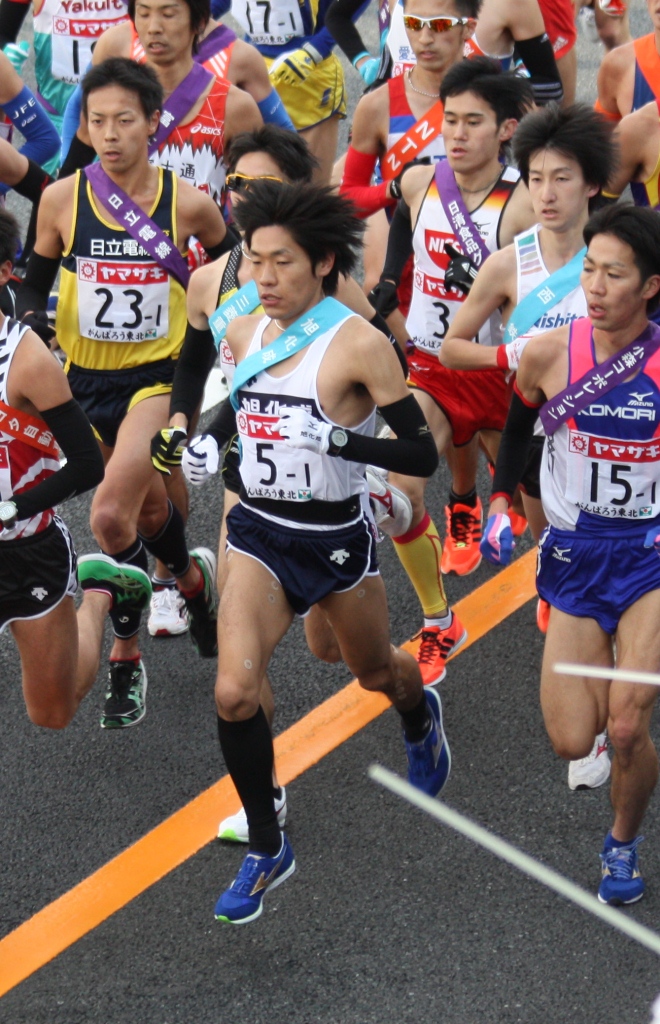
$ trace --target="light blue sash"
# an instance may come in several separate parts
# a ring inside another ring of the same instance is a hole
[[[209,323],[213,336],[216,348],[219,349],[221,342],[225,335],[229,323],[237,317],[252,313],[260,304],[257,287],[253,280],[242,287],[229,299],[222,303],[209,319]]]
[[[251,354],[237,365],[229,400],[236,411],[239,407],[238,392],[247,382],[256,377],[262,372],[305,348],[318,337],[330,330],[347,317],[354,315],[351,310],[333,298],[328,296],[298,319],[280,337],[260,350]]]
[[[534,290],[527,295],[515,308],[507,324],[504,337],[504,343],[510,342],[525,334],[544,314],[578,286],[584,257],[587,251],[585,246],[567,264],[553,273]]]

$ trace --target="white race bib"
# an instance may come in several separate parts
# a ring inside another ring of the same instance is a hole
[[[126,13],[121,13],[115,18],[93,21],[66,17],[58,14],[52,18],[51,48],[51,72],[54,78],[70,84],[77,84],[83,77],[91,60],[94,45],[103,32],[126,19]]]
[[[254,45],[284,45],[297,36],[305,36],[305,31],[299,4],[294,0],[233,0],[232,13],[250,37]]]
[[[170,279],[168,273],[155,262],[127,263],[77,257],[77,264],[79,329],[81,336],[95,340],[132,343],[155,340],[166,336],[169,328],[169,307]]]
[[[586,512],[609,518],[644,519],[660,516],[660,489],[657,485],[660,474],[658,463],[660,459],[660,439],[641,441],[616,440],[570,430],[568,439],[569,449],[567,464],[567,499]]]

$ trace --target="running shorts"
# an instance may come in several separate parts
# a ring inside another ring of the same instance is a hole
[[[346,101],[343,69],[336,55],[332,54],[315,66],[308,78],[296,85],[281,84],[277,86],[277,91],[296,129],[300,131],[310,128],[336,115],[346,118]],[[274,58],[263,57],[269,69],[274,62]]]
[[[57,515],[44,530],[30,536],[0,543],[0,634],[10,622],[41,618],[50,612],[66,597],[74,597],[77,589],[77,561],[72,539],[65,524]]]
[[[548,527],[540,539],[537,569],[537,588],[539,595],[551,605],[570,615],[595,619],[605,633],[614,634],[623,613],[645,594],[660,588],[660,557],[654,548],[644,548],[645,533],[628,536],[624,533],[614,537],[599,537]]]
[[[107,371],[86,369],[71,363],[68,368],[68,380],[74,397],[81,406],[91,423],[98,440],[108,447],[115,447],[119,427],[127,413],[140,402],[150,397],[171,393],[176,361],[168,358],[128,369]]]
[[[575,21],[575,9],[573,0],[539,0],[539,5],[541,9],[547,34],[551,42],[556,60],[566,55],[574,47],[577,37],[577,31]]]
[[[413,353],[408,355],[409,373],[408,383],[409,387],[423,391],[431,397],[445,414],[451,425],[453,445],[459,447],[469,443],[477,432],[484,430],[502,431],[507,417],[510,402],[511,390],[501,370],[460,371],[448,369],[440,364],[438,358],[415,348]]]
[[[367,576],[378,576],[379,572],[375,550],[376,542],[374,526],[364,517],[349,526],[323,531],[309,530],[285,526],[267,519],[239,503],[227,515],[228,548],[249,556],[261,563],[281,585],[289,603],[296,614],[305,616],[314,604],[333,593],[341,593],[351,590]]]

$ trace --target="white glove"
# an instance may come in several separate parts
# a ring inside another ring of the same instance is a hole
[[[502,346],[503,354],[506,358],[506,363],[509,371],[517,371],[521,356],[530,338],[526,337],[521,337]]]
[[[215,438],[208,434],[204,434],[193,439],[183,453],[181,466],[186,480],[194,486],[198,486],[204,483],[213,475],[217,473],[219,465],[219,448]]]
[[[305,410],[299,407],[282,407],[280,411],[281,415],[275,427],[291,447],[305,449],[318,454],[324,454],[328,452],[330,441],[331,425],[318,420]]]

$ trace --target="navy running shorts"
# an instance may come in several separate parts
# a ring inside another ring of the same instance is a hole
[[[77,562],[72,540],[67,527],[56,515],[52,522],[43,530],[28,537],[0,542],[0,634],[11,621],[41,618],[55,608],[66,596],[74,597],[77,589]]]
[[[646,593],[660,588],[660,556],[653,548],[644,548],[645,533],[628,536],[621,533],[615,537],[596,537],[548,527],[540,539],[537,572],[537,589],[541,598],[560,610],[570,615],[595,619],[603,631],[611,635],[615,633],[622,614]]]
[[[171,393],[176,361],[169,358],[128,369],[116,370],[90,370],[70,363],[67,373],[71,391],[90,421],[98,440],[108,447],[115,447],[119,427],[127,413],[142,400],[158,395]]]
[[[228,548],[255,558],[275,577],[282,587],[289,604],[298,615],[305,616],[314,604],[332,593],[340,593],[353,589],[366,576],[375,576],[379,574],[376,552],[376,540],[373,525],[364,517],[350,526],[322,531],[285,526],[266,519],[240,503],[231,509],[227,517]]]

